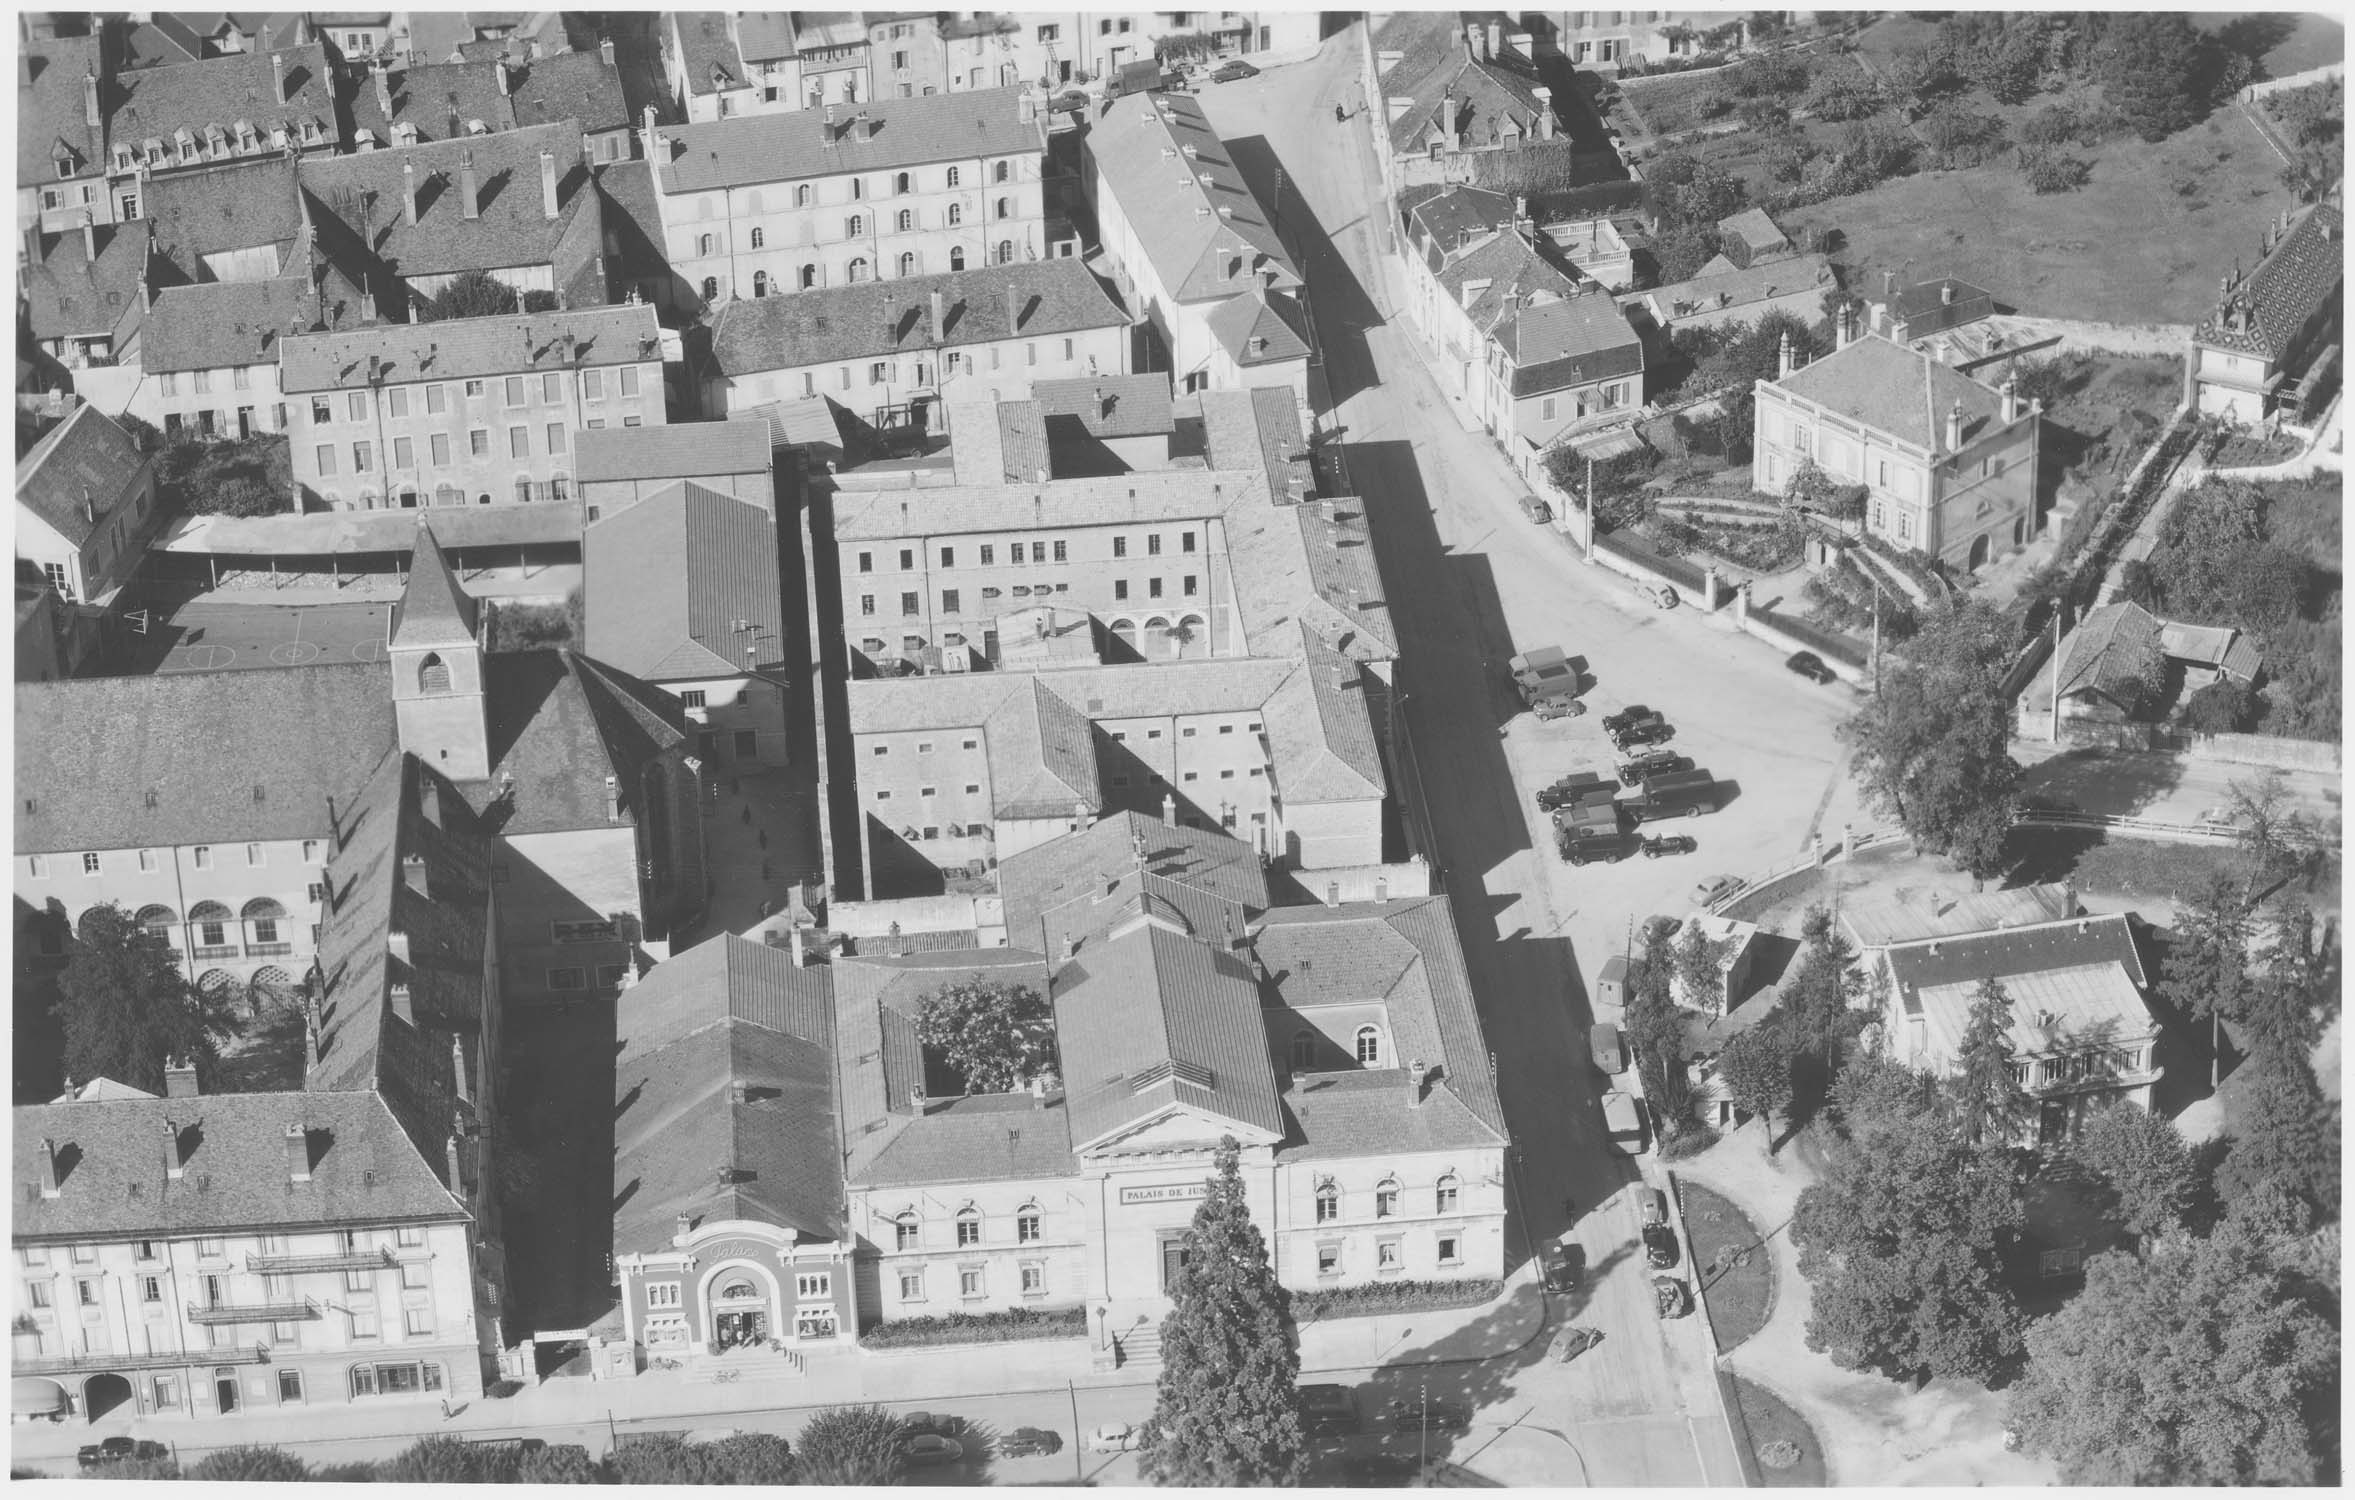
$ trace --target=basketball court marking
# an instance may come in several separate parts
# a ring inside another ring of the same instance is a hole
[[[353,659],[360,662],[373,662],[386,660],[387,654],[384,643],[380,639],[370,638],[355,643],[351,649]]]
[[[285,666],[296,666],[306,664],[317,659],[321,654],[321,648],[314,644],[297,640],[278,644],[270,648],[267,658],[274,664]]]
[[[237,653],[233,648],[208,644],[183,648],[190,669],[199,671],[218,670],[225,668],[235,661]]]

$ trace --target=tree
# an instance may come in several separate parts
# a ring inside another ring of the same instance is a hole
[[[196,1481],[229,1482],[302,1482],[312,1477],[308,1466],[300,1459],[280,1448],[263,1445],[241,1445],[216,1451],[206,1456],[185,1471],[185,1478]]]
[[[1655,919],[1645,927],[1642,952],[1630,966],[1629,997],[1623,1017],[1627,1041],[1634,1051],[1645,1094],[1663,1133],[1671,1137],[1682,1131],[1690,1106],[1690,1085],[1687,1073],[1685,1019],[1675,1000],[1676,960],[1672,941],[1679,925],[1671,919]]]
[[[2249,923],[2247,901],[2239,882],[2219,872],[2188,902],[2178,908],[2177,924],[2159,989],[2167,1000],[2189,1018],[2211,1020],[2212,1087],[2220,1061],[2221,1021],[2239,1018],[2247,993]]]
[[[1772,1117],[1787,1111],[1793,1098],[1794,1051],[1788,1023],[1779,1012],[1728,1038],[1720,1050],[1716,1066],[1735,1107],[1759,1118],[1767,1136],[1769,1153],[1776,1148]]]
[[[707,1483],[734,1485],[788,1485],[796,1482],[796,1462],[791,1446],[783,1437],[761,1432],[742,1432],[702,1446],[707,1468]]]
[[[1885,1055],[1863,1055],[1844,1069],[1830,1091],[1833,1111],[1843,1138],[1864,1139],[1879,1129],[1935,1125],[1942,1115],[1942,1104],[1935,1079],[1928,1073],[1911,1069]]]
[[[1975,992],[1960,1050],[1961,1073],[1957,1081],[1958,1115],[1964,1139],[1971,1145],[2007,1146],[2016,1140],[2026,1119],[2028,1099],[2014,1071],[2016,1055],[2010,1037],[2014,1016],[2013,1004],[2000,982],[1991,976],[1982,979]]]
[[[2018,1183],[2001,1155],[1972,1148],[1949,1126],[1923,1114],[1882,1123],[1849,1117],[1822,1179],[1801,1192],[1790,1227],[1801,1271],[1813,1288],[1805,1342],[1844,1368],[1872,1370],[1902,1381],[1954,1377],[1985,1382],[2006,1368],[2020,1348],[2020,1316],[2004,1276],[1997,1244],[2022,1222]]]
[[[1051,1075],[1056,1067],[1052,1014],[1046,1001],[1028,986],[976,981],[952,985],[922,997],[917,1022],[918,1038],[963,1079],[969,1095],[1020,1091],[1031,1079]]]
[[[103,1076],[161,1095],[167,1059],[186,1058],[198,1067],[200,1084],[207,1081],[221,1041],[233,1034],[225,1001],[204,996],[185,980],[164,937],[144,927],[111,902],[85,913],[58,981],[60,999],[53,1010],[65,1031],[64,1070],[79,1080]]]
[[[1675,976],[1680,993],[1691,1001],[1694,1007],[1721,1016],[1727,1005],[1725,959],[1732,946],[1731,939],[1711,940],[1697,920],[1686,923],[1677,941],[1674,952]]]
[[[377,1482],[419,1484],[462,1484],[503,1482],[511,1479],[515,1460],[509,1457],[503,1467],[509,1472],[498,1474],[500,1451],[472,1445],[455,1436],[439,1435],[425,1437],[378,1466]]]
[[[2253,900],[2264,888],[2296,865],[2300,856],[2297,848],[2310,837],[2305,817],[2296,810],[2284,773],[2268,766],[2251,779],[2230,783],[2228,805],[2236,827],[2238,840],[2251,861],[2248,893]]]
[[[2011,634],[2003,619],[1984,602],[1971,601],[1924,622],[1905,658],[1884,667],[1880,689],[1842,729],[1853,749],[1854,771],[1869,802],[1892,813],[1925,849],[1946,855],[1981,881],[2001,871],[2004,839],[2016,815],[2020,769],[2009,753],[2010,710],[2001,688]]]
[[[2322,1094],[2310,1060],[2321,1035],[2320,1007],[2337,996],[2337,974],[2315,947],[2312,911],[2293,903],[2278,908],[2270,918],[2272,941],[2266,963],[2245,991],[2239,1016],[2249,1055],[2226,1111],[2232,1141],[2219,1175],[2219,1187],[2228,1198],[2242,1200],[2266,1190],[2335,1212],[2340,1194],[2338,1107]]]
[[[658,1434],[614,1448],[609,1461],[617,1482],[626,1485],[700,1485],[714,1482],[704,1446],[689,1445],[676,1435]]]
[[[1298,1407],[1298,1337],[1287,1292],[1275,1277],[1261,1230],[1250,1218],[1239,1170],[1239,1147],[1232,1136],[1221,1139],[1205,1197],[1194,1214],[1173,1293],[1173,1308],[1161,1326],[1163,1367],[1140,1468],[1154,1484],[1233,1487],[1299,1484],[1307,1474],[1306,1448]]]
[[[843,1405],[824,1408],[810,1418],[798,1434],[796,1459],[800,1483],[807,1485],[846,1486],[895,1484],[905,1468],[902,1428],[898,1416],[876,1405]]]
[[[2033,192],[2042,195],[2074,191],[2088,183],[2092,173],[2091,163],[2085,159],[2053,147],[2022,145],[2018,153],[2020,167]]]
[[[526,1452],[519,1461],[515,1481],[520,1484],[555,1484],[578,1485],[603,1483],[605,1477],[601,1466],[590,1457],[584,1446],[577,1444],[555,1444]]]
[[[2127,119],[2146,142],[2156,142],[2194,122],[2206,110],[2196,82],[2208,44],[2182,14],[2169,12],[2118,12],[2107,17],[2094,55],[2106,101]]]
[[[1803,108],[1818,119],[1835,122],[1861,119],[1879,112],[1886,102],[1872,80],[1856,68],[1827,73],[1818,78],[1806,96]]]
[[[555,293],[548,291],[519,292],[487,271],[473,268],[460,273],[420,309],[422,322],[553,310],[556,306]]]
[[[2026,1449],[2057,1459],[2063,1484],[2187,1485],[2313,1484],[2327,1481],[2321,1430],[2339,1369],[2336,1322],[2315,1308],[2290,1265],[2293,1251],[2284,1238],[2246,1220],[2232,1219],[2203,1241],[2180,1233],[2164,1236],[2138,1257],[2114,1252],[2089,1260],[2084,1291],[2028,1332],[2029,1369],[2010,1397],[2011,1422]]]
[[[2116,1198],[2115,1211],[2121,1226],[2143,1246],[2182,1227],[2193,1202],[2195,1187],[2194,1165],[2188,1148],[2173,1123],[2127,1100],[2094,1114],[2067,1150],[2078,1163],[2102,1179]]]

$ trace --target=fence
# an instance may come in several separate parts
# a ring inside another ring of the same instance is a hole
[[[2340,747],[2336,742],[2313,741],[2249,734],[2225,733],[2189,735],[2190,743],[2183,747],[2192,758],[2294,770],[2329,772],[2338,770],[2342,764]]]
[[[1594,545],[1598,554],[1608,552],[1661,579],[1699,593],[1707,582],[1704,571],[1687,562],[1661,554],[1628,533],[1604,533],[1596,536]]]

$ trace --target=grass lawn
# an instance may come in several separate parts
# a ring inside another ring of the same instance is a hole
[[[1822,1449],[1806,1419],[1779,1397],[1743,1377],[1720,1372],[1721,1385],[1749,1438],[1745,1458],[1755,1486],[1824,1488],[1829,1482]],[[1778,1465],[1768,1460],[1787,1457],[1791,1450],[1796,1450],[1796,1461]]]
[[[1814,228],[1836,228],[1844,235],[1851,285],[1876,285],[1880,268],[1896,269],[1905,281],[1950,274],[1986,287],[2000,302],[2028,314],[2129,324],[2192,323],[2213,303],[2217,281],[2238,258],[2254,263],[2257,227],[2297,201],[2277,180],[2281,162],[2246,117],[2230,109],[2157,145],[2127,137],[2091,151],[2093,179],[2077,192],[2038,196],[2011,162],[1895,179],[1872,191],[1792,211],[1784,227],[1796,240]]]
[[[1700,1281],[1720,1353],[1728,1352],[1762,1329],[1776,1301],[1772,1259],[1762,1246],[1760,1233],[1737,1206],[1713,1191],[1686,1181],[1680,1186],[1694,1279]]]
[[[2245,879],[2248,859],[2237,847],[2181,844],[2124,838],[2087,842],[2087,836],[2074,830],[2015,828],[2006,838],[2006,855],[2024,864],[2015,877],[2020,882],[2069,879],[2087,892],[2163,900],[2171,903],[2191,901],[2216,874]],[[2335,856],[2326,856],[2314,877],[2293,880],[2283,893],[2305,901],[2319,912],[2336,910],[2341,900],[2341,864]]]
[[[2311,13],[2190,13],[2188,20],[2205,32],[2239,32],[2266,45],[2259,56],[2264,77],[2283,78],[2345,59],[2345,24],[2323,10]]]

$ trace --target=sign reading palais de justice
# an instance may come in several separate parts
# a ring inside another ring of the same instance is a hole
[[[1119,1189],[1119,1200],[1124,1206],[1129,1205],[1200,1200],[1207,1196],[1208,1181],[1198,1181],[1191,1183],[1168,1184],[1155,1186],[1127,1186]]]

